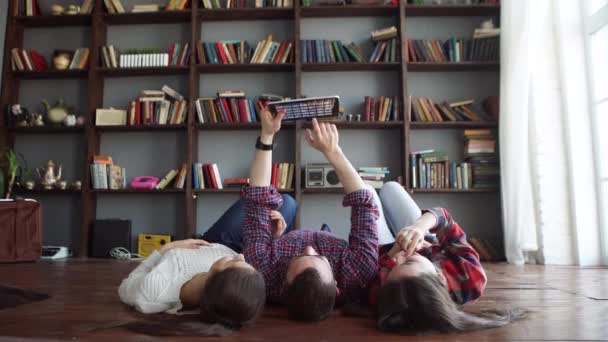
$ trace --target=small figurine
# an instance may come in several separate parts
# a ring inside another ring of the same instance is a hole
[[[21,104],[15,104],[11,106],[12,122],[18,127],[26,127],[30,125],[30,114],[29,110],[25,107],[20,105]]]
[[[54,52],[53,63],[55,69],[60,70],[64,70],[68,69],[70,63],[74,52],[61,50],[57,50]]]
[[[52,15],[59,15],[63,14],[65,10],[63,6],[56,4],[55,4],[51,6],[51,11]]]
[[[81,190],[82,186],[82,185],[81,181],[77,180],[73,182],[71,186],[72,186],[72,189],[77,190]]]
[[[33,113],[32,115],[33,119],[32,124],[34,126],[44,126],[45,124],[44,125],[43,115],[39,113]]]
[[[66,190],[67,188],[67,181],[63,180],[59,180],[61,181],[57,181],[56,184],[57,188],[61,190]]]
[[[67,9],[67,10],[64,11],[64,14],[69,15],[75,15],[80,13],[80,6],[74,5],[69,5]]]
[[[84,125],[85,121],[85,120],[84,116],[78,116],[76,120],[77,125],[81,126]]]
[[[52,106],[45,100],[42,101],[46,111],[47,119],[50,123],[58,125],[64,122],[69,113],[69,108],[61,98]]]
[[[35,185],[35,182],[30,180],[29,181],[25,181],[23,185],[25,189],[30,190],[34,189]]]
[[[55,165],[53,161],[49,160],[46,165],[46,169],[37,168],[36,170],[40,180],[40,182],[44,189],[51,190],[57,181],[58,182],[61,178],[62,168],[61,163],[57,170],[57,176],[55,176]],[[44,175],[41,174],[41,169],[44,173]]]
[[[70,127],[72,127],[76,125],[76,116],[72,114],[68,115],[67,115],[63,121],[64,125]]]

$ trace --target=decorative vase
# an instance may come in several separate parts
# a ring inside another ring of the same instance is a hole
[[[59,15],[63,14],[65,10],[63,6],[56,4],[51,6],[51,14],[54,15]]]
[[[60,53],[53,58],[53,64],[56,70],[64,70],[68,69],[71,60],[71,56],[69,54],[65,53]]]
[[[68,107],[63,100],[59,100],[52,106],[45,100],[43,100],[42,103],[44,106],[47,114],[47,118],[50,123],[54,124],[59,125],[65,121],[68,114]]]

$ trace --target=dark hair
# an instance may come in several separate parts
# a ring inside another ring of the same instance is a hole
[[[488,313],[482,315],[472,314],[460,310],[451,298],[447,290],[436,275],[425,274],[414,277],[408,277],[395,281],[389,281],[377,290],[377,325],[379,329],[384,331],[403,334],[411,334],[435,332],[448,333],[446,332],[471,331],[499,327],[524,317],[525,311],[518,309],[512,309],[504,312],[496,311],[492,314]]]
[[[336,297],[336,286],[332,283],[327,283],[322,280],[319,273],[314,267],[307,268],[293,279],[292,283],[288,285],[285,299],[286,305],[290,318],[298,320],[315,321],[319,321],[327,318],[333,309]]]
[[[253,270],[241,268],[228,268],[209,277],[201,293],[200,310],[200,321],[181,321],[169,320],[142,322],[138,321],[126,324],[127,328],[132,331],[149,335],[164,336],[226,336],[239,329],[244,325],[251,323],[257,318],[262,311],[266,299],[264,278],[260,272]]]

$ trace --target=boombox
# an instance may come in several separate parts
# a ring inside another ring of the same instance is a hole
[[[141,234],[138,234],[138,254],[142,256],[142,257],[146,257],[150,255],[153,251],[161,248],[167,243],[171,242],[171,236],[167,235],[142,234]]]
[[[307,164],[305,168],[305,188],[338,188],[343,187],[336,172],[333,167],[329,164]]]

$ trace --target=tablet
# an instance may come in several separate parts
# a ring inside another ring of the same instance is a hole
[[[270,110],[275,113],[279,110],[283,109],[286,113],[283,120],[293,120],[319,118],[336,117],[339,115],[339,96],[335,95],[331,96],[315,97],[271,102],[268,105]]]

